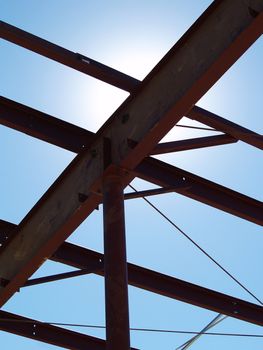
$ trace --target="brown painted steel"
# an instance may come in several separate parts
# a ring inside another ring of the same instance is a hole
[[[110,67],[78,53],[75,53],[25,31],[2,21],[0,23],[0,36],[4,39],[56,61],[93,77],[129,92],[135,89],[139,82],[135,79]]]
[[[237,142],[237,140],[231,136],[227,135],[215,135],[217,136],[213,136],[194,138],[190,139],[171,142],[160,143],[155,147],[151,153],[151,155],[163,154],[166,153],[183,151],[196,149],[227,144],[233,143]]]
[[[263,203],[255,199],[249,197],[196,175],[153,158],[146,158],[143,162],[136,167],[135,172],[136,176],[156,184],[163,187],[172,186],[180,180],[184,181],[186,185],[186,188],[176,188],[174,191],[191,198],[203,203],[224,211],[257,224],[259,225],[263,225]]]
[[[83,334],[58,327],[42,323],[38,321],[17,315],[4,311],[0,310],[0,330],[4,331],[25,337],[61,347],[72,350],[106,350],[105,341],[94,337]]]
[[[132,264],[128,263],[128,280],[129,284],[157,294],[184,302],[239,319],[260,325],[263,325],[263,307],[215,291],[169,276]],[[88,249],[64,242],[54,255],[49,259],[81,269],[92,263],[96,263],[101,259],[103,259],[103,255]],[[95,272],[98,274],[103,275],[103,272]]]
[[[106,176],[103,181],[103,199],[104,245],[104,263],[105,285],[106,324],[106,346],[107,350],[114,350],[119,349],[126,350],[130,350],[129,318],[128,295],[127,264],[126,257],[125,223],[124,206],[124,200],[122,178],[122,174],[117,168],[113,173]]]
[[[92,142],[95,134],[89,131],[39,111],[1,96],[0,97],[0,123],[5,126],[27,134],[28,135],[60,147],[75,153],[79,153]],[[156,146],[150,154],[157,154],[170,152],[174,152],[218,145],[235,142],[237,141],[232,137],[227,135],[220,135],[208,137],[191,139],[173,142],[162,143]]]
[[[175,192],[175,187],[180,188],[184,187],[185,189],[187,186],[183,180],[179,180],[177,185],[175,186],[165,187],[153,189],[148,190],[140,191],[125,193],[124,198],[126,200],[140,198],[144,197],[151,196],[168,193]]]
[[[97,206],[100,201],[99,194],[102,178],[111,170],[111,166],[105,171],[102,160],[103,140],[108,137],[112,142],[113,156],[113,162],[125,169],[127,173],[123,178],[123,186],[127,185],[133,177],[128,172],[133,170],[156,145],[163,137],[192,107],[203,95],[247,49],[261,35],[263,16],[262,12],[263,4],[255,0],[250,0],[250,6],[254,11],[249,11],[246,3],[238,0],[223,0],[214,2],[146,78],[135,92],[121,106],[97,133],[91,147],[78,156],[73,161],[22,222],[19,226],[18,233],[0,254],[0,276],[11,281],[4,287],[0,287],[0,305],[4,304],[29,277],[39,267]],[[137,145],[134,149],[130,149],[127,143],[127,138],[136,141]],[[83,194],[88,198],[83,202],[79,203],[79,193]],[[19,237],[23,237],[22,245]],[[19,256],[19,260],[14,257]]]
[[[174,299],[224,314],[228,315],[232,317],[256,324],[262,324],[263,311],[262,307],[206,288],[169,276],[132,264],[128,263],[128,283],[136,287]],[[86,269],[95,264],[100,264],[104,260],[104,255],[86,248],[82,247],[66,242],[64,242],[61,246],[50,258],[51,260],[81,269]],[[10,226],[10,230],[15,229],[16,225],[4,221],[5,227]],[[238,313],[233,313],[233,306],[238,305]],[[99,275],[104,276],[104,270],[94,272]]]
[[[34,137],[50,143],[68,150],[72,152],[78,153],[82,151],[84,147],[89,145],[93,139],[94,134],[93,133],[82,128],[69,123],[24,105],[0,96],[0,122],[1,124]]]
[[[192,110],[187,113],[187,117],[200,122],[215,129],[226,133],[237,139],[249,144],[262,150],[263,148],[263,136],[250,130],[221,117],[202,108],[194,106]]]

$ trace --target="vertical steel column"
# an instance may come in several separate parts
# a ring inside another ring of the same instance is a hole
[[[126,259],[125,225],[124,208],[124,201],[122,179],[119,169],[106,176],[103,183],[103,203],[104,225],[104,247],[105,281],[106,322],[106,328],[107,350],[126,350],[130,349],[129,321],[128,298],[127,264]]]

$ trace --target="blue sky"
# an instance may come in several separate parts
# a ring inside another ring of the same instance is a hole
[[[66,48],[85,55],[140,79],[145,76],[212,1],[149,1],[100,1],[38,0],[8,1],[0,0],[2,20]],[[1,95],[95,132],[126,97],[127,93],[5,41],[1,41],[1,54],[0,81]],[[167,194],[150,199],[226,268],[258,296],[262,298],[261,268],[262,264],[262,229],[258,226],[176,194]],[[127,244],[128,260],[139,265],[253,302],[252,298],[233,282],[158,215],[143,200],[126,201]],[[1,126],[1,218],[18,224],[75,155],[69,152]],[[91,275],[29,288],[18,293],[4,306],[4,310],[45,321],[104,324],[104,287],[102,278]],[[263,48],[260,38],[200,101],[198,105],[262,134],[262,68]],[[235,144],[162,156],[165,161],[258,199],[262,200],[262,175],[263,163],[259,150],[239,142]],[[170,329],[199,330],[216,315],[212,312],[130,287],[130,326]],[[103,252],[102,208],[89,217],[69,239],[69,241]],[[188,338],[184,335],[131,333],[132,345],[141,349],[174,349]],[[194,349],[262,349],[262,340],[204,336],[191,347]],[[0,338],[5,349],[53,349],[51,345],[36,342],[2,332]],[[214,331],[260,333],[259,327],[229,318]],[[174,128],[166,138],[172,140],[204,135],[208,135],[204,132],[186,131],[181,128]],[[69,270],[65,266],[48,262],[37,272],[38,276]],[[105,337],[103,331],[76,329],[100,337]],[[138,180],[133,183],[139,190],[153,186]]]

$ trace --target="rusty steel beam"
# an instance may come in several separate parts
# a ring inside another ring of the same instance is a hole
[[[100,261],[93,264],[90,264],[89,267],[79,270],[56,274],[37,278],[31,279],[30,279],[21,287],[28,287],[30,286],[42,284],[56,281],[63,280],[71,278],[89,274],[94,273],[97,271],[105,269],[104,268],[104,264]]]
[[[76,153],[82,152],[83,148],[89,145],[93,139],[94,134],[91,132],[67,122],[61,120],[39,111],[3,97],[1,95],[0,100],[0,123],[5,126],[27,134],[31,136]]]
[[[138,85],[139,81],[131,77],[112,68],[94,60],[81,54],[73,52],[34,35],[16,27],[2,21],[0,21],[0,37],[8,41],[23,47],[34,52],[56,61],[62,64],[98,79],[112,85],[129,92],[133,91]]]
[[[128,289],[127,268],[126,249],[125,226],[124,201],[122,175],[120,169],[116,169],[112,173],[106,176],[103,180],[103,212],[104,234],[104,265],[105,287],[106,326],[106,330],[107,350],[114,350],[119,349],[126,350],[130,350],[129,314],[128,299]]]
[[[0,287],[0,306],[4,304],[39,267],[80,224],[100,203],[102,178],[117,164],[127,172],[123,177],[123,186],[127,185],[133,178],[131,171],[135,168],[166,134],[192,107],[225,72],[253,43],[261,35],[263,18],[263,3],[251,0],[248,7],[246,1],[234,0],[222,0],[213,3],[150,73],[135,92],[119,108],[97,133],[90,147],[76,157],[20,224],[16,235],[0,254],[0,277],[8,281],[6,285]],[[103,163],[103,148],[105,137],[112,141],[112,163],[105,169]],[[138,143],[132,150],[128,144],[128,138]]]
[[[227,135],[215,135],[217,136],[212,136],[195,138],[170,142],[159,143],[153,150],[150,154],[153,155],[168,153],[175,152],[190,150],[196,149],[227,144],[233,143],[237,142],[237,140],[231,136]]]
[[[187,117],[202,123],[219,131],[221,131],[230,135],[237,140],[240,140],[246,143],[258,148],[262,150],[263,148],[263,136],[259,134],[241,126],[228,120],[206,110],[197,106],[194,106],[191,111],[187,112]]]
[[[200,286],[169,276],[129,263],[128,264],[128,283],[133,286],[167,297],[220,313],[239,319],[257,324],[263,324],[263,308],[259,306]],[[53,261],[68,265],[82,270],[101,263],[104,259],[104,255],[86,248],[72,244],[65,241],[49,259]],[[14,230],[18,226],[4,221],[6,227],[10,226],[10,230]],[[104,270],[98,270],[94,272],[100,276],[104,276]],[[234,306],[238,306],[238,310],[234,310]]]
[[[180,188],[184,187],[184,188],[188,186],[182,180],[180,184],[179,180],[177,186],[173,186],[157,188],[153,189],[140,191],[125,193],[124,198],[126,200],[139,198],[151,196],[168,193],[175,192],[175,187]]]
[[[90,336],[66,329],[59,327],[47,324],[28,318],[18,315],[13,314],[2,310],[0,310],[0,330],[4,331],[42,342],[72,350],[105,350],[106,348],[104,340]]]
[[[1,96],[0,97],[0,124],[44,141],[75,153],[79,153],[92,142],[95,134],[87,130],[34,109]],[[150,154],[156,154],[181,151],[199,148],[219,145],[236,142],[236,141],[233,137],[226,135],[219,135],[215,136],[198,138],[158,144]]]
[[[136,176],[162,187],[171,186],[181,180],[183,180],[185,184],[185,188],[175,188],[175,192],[216,208],[246,220],[250,221],[259,225],[263,225],[263,204],[262,202],[249,197],[196,175],[153,158],[146,158],[143,162],[138,165],[134,171]]]
[[[128,281],[130,285],[167,297],[191,304],[200,307],[252,323],[263,325],[263,307],[224,294],[169,276],[129,263],[128,264]],[[70,243],[64,242],[58,250],[50,258],[51,260],[82,269],[103,259],[103,254],[78,246],[74,245]],[[98,271],[94,273],[103,276],[103,271]]]

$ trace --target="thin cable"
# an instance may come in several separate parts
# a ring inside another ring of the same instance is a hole
[[[175,349],[176,350],[184,350],[189,349],[190,346],[202,336],[205,332],[214,327],[221,322],[227,318],[229,316],[225,316],[221,314],[219,314],[215,317],[201,330],[199,335],[196,335]]]
[[[144,197],[140,197],[143,199],[155,210],[166,220],[183,235],[194,245],[204,254],[213,262],[224,272],[233,280],[244,290],[249,294],[263,306],[263,302],[258,298],[248,289],[240,282],[229,272],[219,263],[209,254],[197,243],[169,218],[151,202],[147,199]],[[129,187],[133,189],[135,192],[139,192],[130,184],[129,183]]]
[[[68,323],[52,322],[43,322],[32,320],[27,320],[4,318],[0,318],[0,322],[30,323],[34,325],[40,324],[45,325],[68,326],[68,327],[91,328],[102,329],[106,329],[106,326],[99,325],[83,324]],[[158,329],[152,328],[137,328],[131,327],[130,329],[131,331],[152,332],[164,333],[187,334],[193,334],[198,335],[201,334],[197,331],[177,330]],[[235,333],[231,333],[211,332],[202,333],[202,334],[206,335],[217,336],[223,336],[244,337],[250,337],[263,338],[263,334],[257,334]]]
[[[191,129],[203,130],[208,131],[219,132],[221,132],[217,130],[212,128],[201,127],[191,126],[179,124],[176,124],[176,127],[190,128]]]

